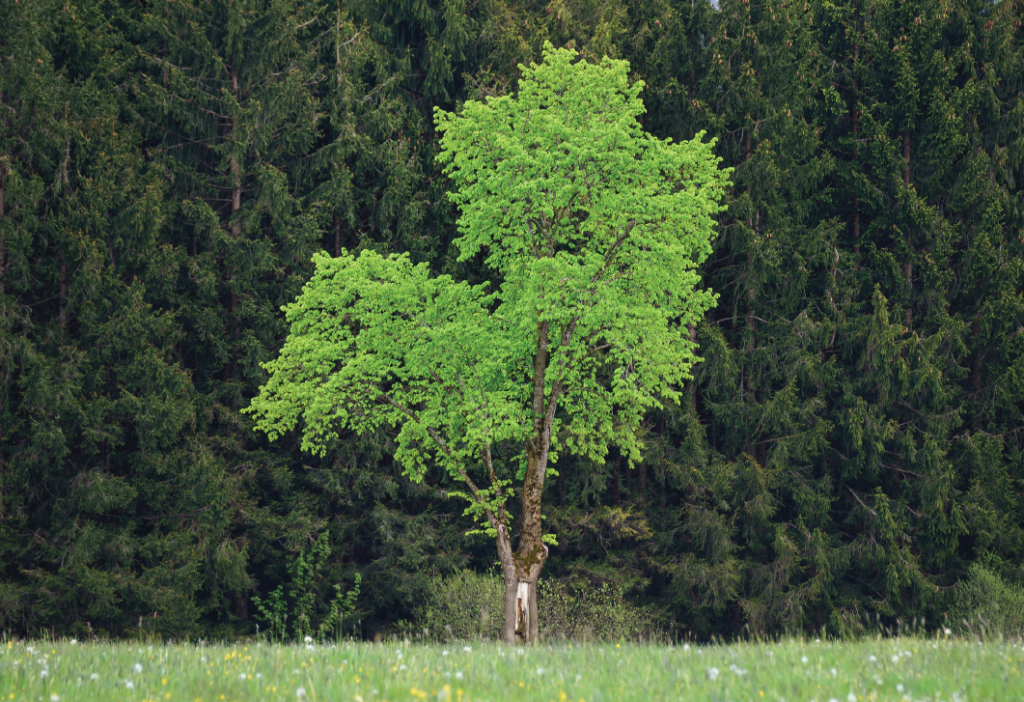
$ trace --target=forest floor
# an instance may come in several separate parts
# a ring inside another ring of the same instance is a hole
[[[0,693],[3,699],[38,702],[170,700],[232,702],[255,700],[299,702],[363,702],[437,700],[468,702],[472,700],[604,701],[633,700],[840,702],[891,700],[966,702],[1024,700],[1024,646],[1012,643],[982,643],[940,638],[896,638],[843,642],[793,641],[723,645],[677,645],[587,644],[509,648],[490,643],[420,645],[407,643],[311,645],[236,644],[228,645],[44,642],[6,642],[0,654]]]

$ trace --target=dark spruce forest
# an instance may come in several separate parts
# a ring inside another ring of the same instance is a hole
[[[490,276],[482,261],[457,261],[455,212],[440,165],[432,110],[516,91],[521,64],[539,60],[544,43],[629,61],[632,79],[644,81],[644,130],[679,142],[706,131],[732,180],[702,281],[720,295],[718,306],[690,331],[703,357],[678,404],[646,417],[644,462],[633,469],[614,451],[603,464],[563,455],[545,489],[545,524],[558,538],[541,577],[581,593],[599,587],[651,612],[675,635],[701,639],[925,623],[944,626],[971,577],[1012,590],[1024,580],[1024,2],[1019,0],[327,0],[7,0],[0,3],[0,627],[6,635],[234,637],[265,631],[275,592],[323,620],[335,592],[361,588],[347,603],[344,630],[364,637],[408,631],[443,578],[494,571],[494,540],[466,534],[474,525],[440,469],[418,485],[399,475],[392,435],[341,435],[323,458],[302,453],[297,433],[269,443],[244,413],[288,333],[281,307],[300,293],[317,251],[407,252],[436,271],[479,283]]]

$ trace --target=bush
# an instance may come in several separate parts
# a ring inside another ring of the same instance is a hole
[[[957,585],[955,604],[952,613],[953,619],[966,635],[987,638],[1000,638],[1021,639],[1024,635],[1024,588],[1007,583],[994,572],[976,563],[969,570],[968,577]]]
[[[627,603],[618,591],[606,584],[595,586],[584,582],[565,583],[542,579],[538,584],[538,605],[541,640],[548,641],[640,641],[663,640],[668,638],[654,610]],[[503,625],[504,580],[496,574],[480,574],[467,571],[448,578],[433,577],[423,605],[416,613],[416,624],[426,638],[443,640],[500,639]]]

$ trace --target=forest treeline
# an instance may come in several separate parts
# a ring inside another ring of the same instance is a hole
[[[624,58],[645,85],[643,128],[663,139],[713,138],[733,181],[703,280],[720,295],[717,308],[689,332],[703,355],[680,405],[649,415],[644,463],[632,471],[614,452],[604,464],[563,456],[546,488],[546,524],[557,536],[544,577],[567,583],[606,584],[655,611],[678,632],[700,638],[854,626],[859,620],[943,622],[957,585],[977,562],[1011,585],[1024,579],[1024,1],[982,0],[541,0],[12,0],[0,3],[0,629],[9,634],[251,635],[261,620],[254,604],[295,579],[296,556],[326,542],[305,582],[321,603],[362,576],[354,614],[366,636],[411,622],[433,578],[494,567],[492,540],[464,533],[473,527],[437,472],[419,485],[398,476],[391,436],[341,436],[323,459],[301,453],[297,435],[269,444],[243,413],[287,335],[282,312],[311,274],[313,253],[363,249],[407,253],[438,271],[477,282],[489,277],[481,261],[458,262],[451,248],[456,216],[438,165],[432,111],[515,90],[521,62],[538,61],[544,42],[576,48],[585,59]]]

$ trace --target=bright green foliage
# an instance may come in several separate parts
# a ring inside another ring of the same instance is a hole
[[[292,559],[288,569],[291,580],[286,597],[284,584],[280,585],[268,595],[266,603],[257,595],[253,595],[253,602],[261,619],[270,625],[269,634],[273,640],[282,641],[287,635],[287,624],[290,610],[294,637],[299,641],[314,633],[322,640],[329,635],[340,638],[343,621],[355,612],[356,600],[360,592],[361,574],[355,572],[353,589],[343,594],[341,584],[333,584],[334,598],[323,603],[327,610],[326,614],[317,613],[317,587],[324,575],[323,571],[331,552],[326,530],[317,539],[308,550],[303,550]],[[319,618],[319,622],[314,628],[313,617]],[[291,600],[294,604],[289,608],[286,600]]]
[[[441,157],[458,190],[451,197],[461,207],[459,247],[462,261],[486,250],[486,262],[501,279],[496,291],[431,275],[426,264],[413,265],[406,256],[317,256],[315,277],[286,312],[292,330],[279,358],[266,366],[272,376],[250,408],[272,439],[302,424],[304,449],[323,454],[340,428],[362,433],[398,426],[396,458],[413,480],[421,480],[429,464],[441,464],[454,479],[467,482],[474,513],[500,512],[517,463],[525,469],[525,451],[507,465],[492,468],[491,451],[508,443],[519,448],[533,438],[535,393],[542,392],[544,414],[562,406],[565,418],[552,433],[552,458],[559,446],[600,461],[611,445],[619,445],[633,462],[641,457],[636,432],[644,411],[676,397],[695,357],[685,328],[714,303],[712,292],[694,290],[699,280],[694,268],[708,253],[713,214],[725,180],[707,143],[670,144],[643,134],[635,119],[642,111],[640,84],[628,85],[625,62],[573,63],[574,52],[547,50],[544,64],[524,68],[520,95],[467,103],[459,116],[438,113],[439,129],[444,132]],[[540,389],[531,384],[531,369],[547,361]],[[469,473],[486,468],[484,488],[478,489]]]

